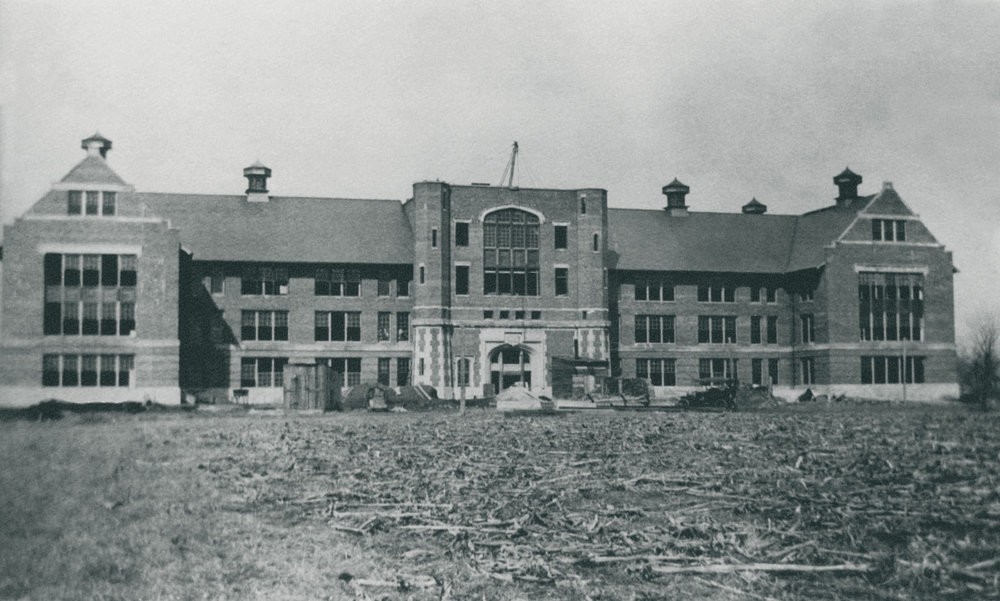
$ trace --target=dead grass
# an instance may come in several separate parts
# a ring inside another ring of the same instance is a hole
[[[738,599],[979,598],[1000,596],[997,579],[1000,551],[1000,416],[961,409],[853,404],[800,407],[731,414],[593,413],[559,417],[507,418],[492,412],[308,416],[76,416],[58,422],[0,423],[0,599],[648,599],[671,598]]]

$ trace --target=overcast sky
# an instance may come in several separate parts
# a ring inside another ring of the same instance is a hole
[[[775,213],[801,213],[831,204],[836,191],[831,178],[846,166],[865,177],[860,191],[873,194],[886,179],[954,255],[959,337],[973,316],[1000,303],[1000,2],[766,2],[627,2],[624,9],[609,2],[271,2],[87,2],[0,0],[1,220],[12,222],[84,156],[79,141],[97,130],[112,140],[111,167],[140,191],[240,194],[246,189],[241,169],[258,159],[273,169],[272,194],[406,199],[415,180],[439,179],[455,183],[499,182],[514,139],[520,144],[517,184],[538,187],[605,187],[611,206],[657,208],[665,204],[659,188],[676,176],[692,188],[687,200],[693,210],[736,211],[754,196]]]

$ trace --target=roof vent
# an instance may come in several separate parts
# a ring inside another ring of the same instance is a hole
[[[112,148],[112,142],[98,133],[82,140],[81,148],[87,150],[89,156],[99,156],[105,159],[107,152]]]
[[[845,170],[833,178],[833,182],[838,186],[839,194],[836,200],[837,206],[850,206],[851,203],[858,198],[858,186],[862,181],[862,177],[852,172],[849,168],[845,168]]]
[[[751,201],[746,204],[742,206],[742,214],[762,214],[766,213],[767,209],[766,205],[760,202],[754,197]]]
[[[271,174],[271,170],[258,161],[248,167],[244,168],[243,172],[248,181],[248,187],[246,191],[248,202],[269,202],[269,196],[267,186],[267,180]]]
[[[682,183],[675,177],[671,182],[662,188],[662,193],[667,196],[667,205],[665,208],[670,215],[687,215],[687,207],[685,203],[685,198],[688,193],[690,188]]]

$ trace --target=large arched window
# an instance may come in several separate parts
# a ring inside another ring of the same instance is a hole
[[[488,214],[483,218],[484,273],[484,294],[538,296],[539,242],[539,218],[535,215],[519,209],[502,209]]]

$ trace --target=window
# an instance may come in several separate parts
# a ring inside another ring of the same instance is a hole
[[[397,297],[409,297],[409,289],[410,281],[412,278],[412,268],[410,272],[404,277],[400,277],[397,281]]]
[[[580,214],[586,214],[587,212],[586,202],[586,198],[581,196],[580,201]]]
[[[726,302],[728,303],[735,302],[735,288],[730,286],[710,285],[698,285],[698,302]]]
[[[564,267],[557,267],[555,270],[555,296],[568,296],[568,268]]]
[[[284,366],[287,362],[287,358],[258,357],[243,357],[241,361],[241,388],[266,387],[282,387]]]
[[[244,310],[241,313],[241,340],[246,341],[288,341],[288,311],[266,311]]]
[[[593,236],[592,248],[593,252],[598,252],[600,249],[600,238],[599,234],[595,233]]]
[[[455,290],[456,295],[469,295],[469,266],[465,265],[456,265]]]
[[[361,329],[360,325],[361,317],[361,312],[348,312],[336,311],[332,312],[315,312],[315,341],[361,341]]]
[[[635,300],[642,301],[674,301],[674,287],[671,282],[659,280],[647,280],[643,279],[637,281],[635,285]]]
[[[437,236],[438,232],[437,228],[432,228],[431,235],[432,233],[431,240],[431,244],[432,248],[437,248],[438,243],[437,240]]]
[[[360,296],[360,270],[347,270],[336,268],[319,268],[316,272],[314,288],[314,294],[321,296],[346,296],[355,297]]]
[[[381,297],[390,296],[391,292],[390,291],[391,278],[388,271],[379,271],[377,285],[377,295]]]
[[[774,358],[768,360],[768,376],[770,385],[775,386],[778,384],[778,359]]]
[[[777,289],[769,286],[766,290],[766,303],[772,303],[776,302],[776,297]]]
[[[514,314],[515,321],[516,320],[524,320],[525,316],[525,311],[521,310],[516,310]],[[585,312],[584,314],[584,319],[585,317]]]
[[[531,213],[516,209],[503,209],[488,214],[484,219],[484,294],[490,294],[524,296],[538,296],[539,247],[538,245],[539,218]]]
[[[812,314],[803,314],[800,316],[801,328],[801,341],[804,343],[811,343],[815,342],[814,318]]]
[[[755,358],[751,360],[751,383],[756,386],[762,385],[763,381],[763,359]]]
[[[499,313],[499,319],[505,319],[503,320],[509,319],[510,315],[510,311],[508,310],[500,310]]]
[[[768,316],[767,321],[766,342],[769,344],[777,344],[777,316]]]
[[[808,290],[804,290],[799,292],[799,298],[800,302],[808,302],[814,300],[814,292],[813,288]]]
[[[762,342],[761,331],[761,316],[751,316],[750,323],[750,344],[759,344]]]
[[[136,255],[65,254],[50,253],[45,255],[43,262],[43,278],[45,285],[43,312],[43,334],[48,335],[128,335],[135,329],[134,310],[134,288],[136,281]]]
[[[492,310],[484,310],[483,313],[483,318],[486,319],[493,319],[494,313]]]
[[[102,216],[114,216],[116,213],[116,193],[111,191],[106,191],[102,193],[103,198],[102,207]]]
[[[733,343],[736,339],[736,320],[735,316],[699,316],[698,321],[698,343]]]
[[[384,386],[390,386],[391,382],[390,376],[391,358],[378,358],[377,367],[377,379],[378,383]]]
[[[649,379],[653,386],[676,386],[675,359],[636,359],[636,378]]]
[[[420,358],[418,364],[418,372],[420,376],[424,376],[425,372],[425,362],[424,358]]]
[[[921,340],[923,328],[923,276],[918,274],[862,272],[859,275],[859,317],[860,337],[861,341],[902,340]]]
[[[465,222],[455,222],[455,247],[467,247],[469,244],[469,223]]]
[[[264,266],[251,266],[246,268],[242,282],[241,291],[242,295],[258,295],[271,296],[288,294],[288,271],[286,267]]]
[[[360,383],[361,377],[361,358],[316,358],[317,364],[329,365],[334,372],[341,374],[342,380],[342,386],[354,386]]]
[[[872,240],[876,241],[893,242],[902,242],[906,241],[905,220],[896,220],[872,219]]]
[[[390,324],[391,318],[391,313],[387,312],[378,312],[377,319],[377,341],[389,341],[390,339],[391,328]]]
[[[761,298],[761,289],[755,285],[750,288],[750,302],[760,302]]]
[[[224,288],[225,278],[224,273],[220,267],[212,270],[210,277],[209,287],[211,295],[220,295],[224,294]]]
[[[568,225],[554,225],[554,248],[558,250],[568,249]]]
[[[924,365],[925,358],[920,356],[907,356],[905,360],[905,375],[902,370],[904,363],[903,356],[861,356],[861,384],[873,384],[900,383],[904,381],[908,383],[925,383]]]
[[[67,209],[67,215],[108,216],[114,216],[117,212],[117,194],[113,191],[85,191],[73,190],[68,192]]]
[[[82,214],[82,191],[68,191],[68,201],[67,214],[72,215],[78,215]]]
[[[425,269],[424,265],[420,265],[419,270],[419,282],[421,285],[425,284]]]
[[[674,315],[635,315],[635,343],[674,343]]]
[[[699,378],[704,380],[720,378],[737,379],[738,377],[737,368],[738,360],[725,358],[704,358],[699,360]]]
[[[409,385],[410,375],[410,358],[397,358],[397,371],[396,386],[405,386]]]
[[[129,387],[134,363],[133,355],[96,354],[74,355],[48,354],[43,356],[42,375],[42,385],[48,387],[74,387],[78,386],[95,387]]]
[[[814,358],[800,358],[802,385],[811,385],[815,383]]]
[[[409,312],[400,312],[396,314],[396,342],[402,342],[409,340]]]
[[[534,310],[530,312],[530,318],[533,320],[537,320],[541,319],[541,311],[537,310]]]
[[[86,191],[85,194],[86,205],[85,210],[86,215],[98,215],[99,199],[100,196],[98,191]]]
[[[470,385],[470,358],[459,358],[457,361],[457,386],[464,388]]]

